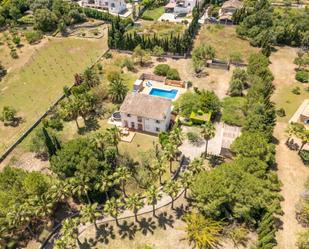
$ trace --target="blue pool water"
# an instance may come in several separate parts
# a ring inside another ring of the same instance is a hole
[[[154,96],[162,97],[164,98],[171,99],[171,100],[175,99],[176,96],[178,92],[179,91],[174,89],[170,90],[166,90],[157,88],[152,88],[149,94],[149,95]]]

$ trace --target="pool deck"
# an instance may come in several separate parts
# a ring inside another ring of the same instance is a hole
[[[187,89],[173,86],[166,85],[161,82],[150,80],[145,80],[143,83],[143,91],[142,89],[141,93],[147,94],[149,95],[152,88],[156,88],[170,91],[171,90],[176,90],[178,91],[177,94],[174,99],[171,99],[174,101],[179,98],[179,96],[187,91]],[[149,88],[146,84],[147,82],[151,82],[152,86],[150,87]]]

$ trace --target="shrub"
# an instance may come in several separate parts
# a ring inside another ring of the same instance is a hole
[[[299,249],[309,249],[309,231],[306,231],[298,234],[297,245]]]
[[[295,79],[300,82],[305,83],[307,83],[309,79],[309,73],[305,71],[298,71],[296,74]]]
[[[133,71],[134,69],[134,63],[131,59],[127,58],[123,61],[122,66],[127,68],[129,71]]]
[[[177,69],[171,68],[169,65],[165,64],[160,64],[156,66],[154,72],[156,75],[163,76],[167,77],[168,79],[175,80],[180,80],[180,77],[178,72]]]
[[[11,50],[10,54],[13,59],[17,59],[19,57],[16,51],[17,50]]]
[[[188,132],[187,135],[187,137],[189,141],[191,144],[195,144],[199,142],[201,138],[200,137],[198,133],[194,132]]]
[[[300,87],[296,87],[292,89],[292,93],[296,95],[300,95],[301,91]]]
[[[104,57],[107,59],[113,58],[113,56],[111,52],[107,52]]]
[[[277,116],[282,117],[286,116],[285,110],[283,108],[279,108],[276,112]]]
[[[309,151],[307,150],[301,150],[299,154],[302,160],[305,165],[309,165]]]
[[[172,68],[168,71],[167,76],[167,78],[173,80],[180,80],[180,77],[178,72],[177,69]]]
[[[222,105],[223,106],[222,117],[223,122],[230,125],[243,126],[245,121],[245,119],[244,110],[246,102],[245,98],[241,97],[228,97],[223,100]]]
[[[15,35],[14,35],[12,40],[18,47],[20,44],[21,40],[19,36]]]
[[[103,70],[103,66],[101,64],[97,64],[97,67],[99,71],[102,71]]]
[[[41,32],[37,31],[29,31],[25,33],[26,40],[27,40],[29,44],[33,44],[41,40],[42,38],[43,37]]]
[[[160,64],[156,66],[154,72],[156,75],[163,76],[167,76],[168,73],[170,69],[170,66],[166,64]]]

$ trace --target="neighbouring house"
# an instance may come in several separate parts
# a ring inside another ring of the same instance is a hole
[[[168,13],[185,14],[191,13],[196,4],[198,0],[170,0],[170,1],[165,7],[165,12]]]
[[[117,14],[124,12],[127,9],[125,0],[82,0],[82,6],[87,7],[95,8],[103,10],[105,10],[112,13]]]
[[[171,100],[159,97],[149,95],[141,93],[131,92],[126,97],[123,103],[120,108],[120,111],[122,127],[126,127],[131,129],[136,130],[153,133],[159,133],[165,131],[169,128],[171,118],[172,102]]]
[[[297,122],[305,124],[309,124],[309,99],[307,99],[303,101],[303,102],[299,107],[292,117],[289,121],[291,123],[295,123]]]
[[[233,24],[233,22],[232,18],[235,12],[243,6],[242,2],[238,0],[229,0],[225,2],[224,2],[220,10],[219,11],[219,22],[225,24]]]

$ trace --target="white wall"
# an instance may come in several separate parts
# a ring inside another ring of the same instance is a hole
[[[123,113],[121,113],[121,116],[122,126],[125,127],[125,121],[129,122],[128,123],[128,127],[130,128],[133,128],[131,124],[133,121],[134,123],[134,128],[137,129],[138,127],[138,123],[141,123],[143,126],[143,131],[149,132],[152,133],[159,133],[168,129],[170,123],[171,115],[171,109],[168,109],[166,113],[166,119],[157,123],[156,120],[142,117],[142,122],[138,122],[138,120],[137,116],[130,115],[132,116],[128,118],[127,114]],[[157,131],[156,128],[159,128],[160,130],[161,131]]]
[[[95,4],[94,3],[95,7],[100,8],[108,8],[109,11],[113,13],[119,13],[125,10],[126,9],[126,5],[125,0],[94,0]],[[82,0],[83,4],[87,6],[88,2],[88,0]]]

